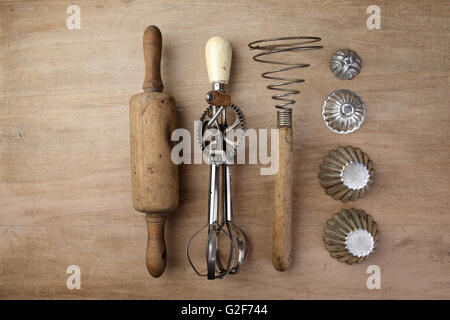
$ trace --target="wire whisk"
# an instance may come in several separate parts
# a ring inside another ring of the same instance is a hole
[[[292,126],[292,109],[290,106],[296,103],[292,96],[300,93],[300,90],[288,86],[295,84],[305,82],[305,80],[300,78],[282,77],[277,74],[296,69],[306,68],[311,65],[306,63],[289,62],[263,58],[263,57],[280,53],[321,49],[323,46],[311,44],[321,41],[320,37],[298,36],[293,37],[284,37],[259,40],[247,44],[251,50],[259,50],[263,51],[253,56],[254,61],[270,64],[283,66],[276,69],[264,72],[260,75],[264,78],[272,80],[281,81],[267,86],[269,90],[279,91],[281,93],[273,94],[271,98],[279,102],[275,105],[277,112],[278,126]]]

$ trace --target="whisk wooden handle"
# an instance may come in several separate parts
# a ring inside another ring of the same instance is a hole
[[[162,49],[162,36],[159,28],[153,25],[150,25],[145,29],[143,37],[143,43],[145,66],[145,79],[143,85],[143,89],[150,91],[162,92],[164,88],[161,76],[161,70],[160,66]]]
[[[146,262],[148,271],[152,276],[156,278],[161,276],[165,269],[167,258],[165,241],[164,234],[165,218],[165,214],[146,214],[146,220],[148,233],[147,237],[147,241]]]
[[[206,61],[209,80],[212,83],[218,82],[221,83],[228,83],[229,79],[231,65],[232,55],[232,48],[230,43],[226,40],[218,36],[216,36],[209,39],[205,47],[205,55]]]
[[[281,127],[279,130],[279,167],[275,179],[274,217],[273,220],[273,249],[272,262],[275,269],[279,271],[284,271],[289,267],[291,259],[292,237],[292,170],[293,166],[292,149],[292,127]]]

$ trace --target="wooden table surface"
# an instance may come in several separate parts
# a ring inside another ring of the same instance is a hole
[[[20,1],[0,1],[0,67],[0,298],[51,299],[105,298],[146,299],[313,299],[450,298],[450,226],[449,203],[450,171],[449,35],[450,1],[352,1],[146,1],[142,0],[104,1]],[[221,35],[233,44],[232,93],[234,102],[241,107],[251,128],[275,128],[276,117],[265,80],[259,76],[268,66],[253,62],[246,43],[257,39],[282,36],[310,35],[323,37],[324,50],[298,54],[298,60],[312,64],[310,69],[299,72],[307,81],[302,87],[294,112],[294,235],[292,267],[285,273],[274,272],[271,263],[271,228],[274,176],[260,176],[260,165],[239,165],[234,168],[235,218],[251,239],[251,253],[240,274],[220,281],[208,281],[195,275],[185,258],[185,244],[193,232],[206,222],[207,211],[208,165],[183,165],[180,169],[180,208],[169,215],[167,227],[168,263],[165,274],[159,279],[150,278],[145,265],[146,228],[143,214],[134,211],[131,202],[128,108],[129,97],[141,91],[143,77],[142,32],[148,24],[159,25],[164,39],[162,71],[166,89],[177,101],[179,126],[193,131],[193,121],[198,119],[205,107],[204,96],[209,87],[204,59],[204,45],[210,36]],[[376,254],[364,264],[349,266],[332,259],[322,246],[322,231],[327,219],[336,211],[353,206],[371,214],[380,225],[381,235]],[[324,194],[318,180],[318,166],[328,151],[340,145],[361,147],[373,160],[376,172],[376,183],[366,198],[345,205]],[[367,117],[361,129],[349,135],[338,135],[326,128],[321,118],[321,102],[331,91],[345,88],[357,92],[366,103]],[[363,59],[362,71],[353,81],[341,81],[329,72],[329,57],[339,48],[354,49]],[[66,26],[67,6],[77,4],[81,10],[81,30],[69,30]],[[369,30],[366,25],[368,6],[373,4],[381,7],[381,30]],[[378,265],[381,269],[381,289],[369,290],[366,285],[368,265]],[[68,265],[78,265],[81,269],[81,290],[67,290]]]

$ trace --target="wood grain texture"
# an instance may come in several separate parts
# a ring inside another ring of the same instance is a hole
[[[133,96],[130,100],[130,133],[131,167],[133,206],[137,211],[149,213],[160,213],[170,211],[177,208],[179,201],[178,176],[178,166],[171,161],[171,134],[176,128],[176,108],[175,101],[169,94],[157,92],[145,92]]]
[[[147,269],[152,276],[156,278],[160,277],[163,273],[165,269],[167,261],[167,251],[165,243],[165,234],[164,236],[166,216],[165,214],[151,214],[147,213],[145,217],[146,222],[147,226],[147,244],[146,259]]]
[[[292,153],[293,145],[293,131],[291,127],[279,127],[278,147],[279,157],[279,162],[278,171],[275,176],[274,193],[273,239],[272,264],[276,270],[281,271],[287,270],[291,262],[292,238],[292,204],[293,166],[294,162]]]
[[[449,204],[450,168],[449,42],[450,3],[445,0],[428,1],[406,0],[380,2],[382,29],[368,31],[366,9],[373,1],[340,0],[312,1],[231,1],[214,3],[203,1],[76,1],[81,9],[81,30],[70,31],[66,27],[68,1],[0,1],[0,201],[0,298],[63,299],[111,298],[175,299],[234,298],[238,299],[403,298],[448,299],[450,295],[450,228]],[[189,266],[184,253],[186,241],[207,219],[208,170],[206,165],[184,165],[180,167],[180,206],[166,221],[167,267],[162,277],[154,280],[147,272],[145,262],[146,226],[132,207],[130,173],[128,100],[141,87],[143,72],[142,33],[148,24],[159,25],[164,35],[162,69],[166,91],[176,99],[178,126],[193,130],[193,121],[198,119],[205,107],[204,95],[210,88],[204,58],[204,45],[211,36],[220,35],[229,40],[233,47],[230,87],[233,101],[244,111],[249,128],[276,128],[276,115],[265,80],[259,76],[268,66],[254,62],[247,45],[250,41],[274,36],[309,35],[323,37],[324,50],[299,54],[298,59],[312,65],[300,73],[305,80],[294,111],[293,226],[292,266],[284,273],[274,271],[271,262],[274,176],[261,176],[258,165],[234,166],[233,173],[235,220],[246,232],[251,242],[251,252],[240,273],[222,281],[207,281],[196,276]],[[376,171],[376,181],[368,196],[351,204],[373,216],[380,226],[380,243],[374,256],[365,264],[348,266],[332,259],[323,247],[322,230],[332,214],[347,206],[325,195],[318,179],[319,164],[328,151],[342,145],[361,147],[370,156]],[[351,89],[361,96],[367,106],[367,119],[359,131],[345,136],[335,134],[324,126],[320,113],[323,99],[335,89]],[[362,71],[354,80],[342,82],[329,71],[329,59],[336,50],[346,47],[355,50],[362,59]],[[79,264],[82,274],[82,290],[66,290],[67,266]],[[368,290],[366,268],[371,264],[378,264],[382,271],[381,290]],[[215,12],[213,24],[205,18],[209,12]]]

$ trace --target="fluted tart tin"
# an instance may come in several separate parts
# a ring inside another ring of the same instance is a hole
[[[332,131],[339,134],[349,134],[359,129],[365,120],[366,114],[366,110],[365,105],[361,98],[355,93],[350,90],[345,89],[341,89],[332,92],[323,102],[322,111],[322,117],[325,124]]]
[[[325,248],[330,254],[334,258],[341,262],[349,264],[360,263],[370,257],[374,252],[378,242],[378,224],[374,221],[372,217],[362,210],[352,208],[348,210],[344,209],[334,215],[327,222],[324,233],[323,239]]]
[[[344,147],[340,146],[335,150],[331,150],[328,155],[324,157],[320,167],[319,176],[320,182],[326,193],[335,199],[343,202],[354,201],[365,196],[366,193],[370,191],[370,187],[374,182],[374,172],[373,164],[366,153],[364,153],[361,149],[350,146]]]
[[[330,69],[339,79],[344,80],[351,80],[359,74],[361,67],[361,59],[355,51],[348,49],[340,49],[334,54],[332,56],[330,60]]]

